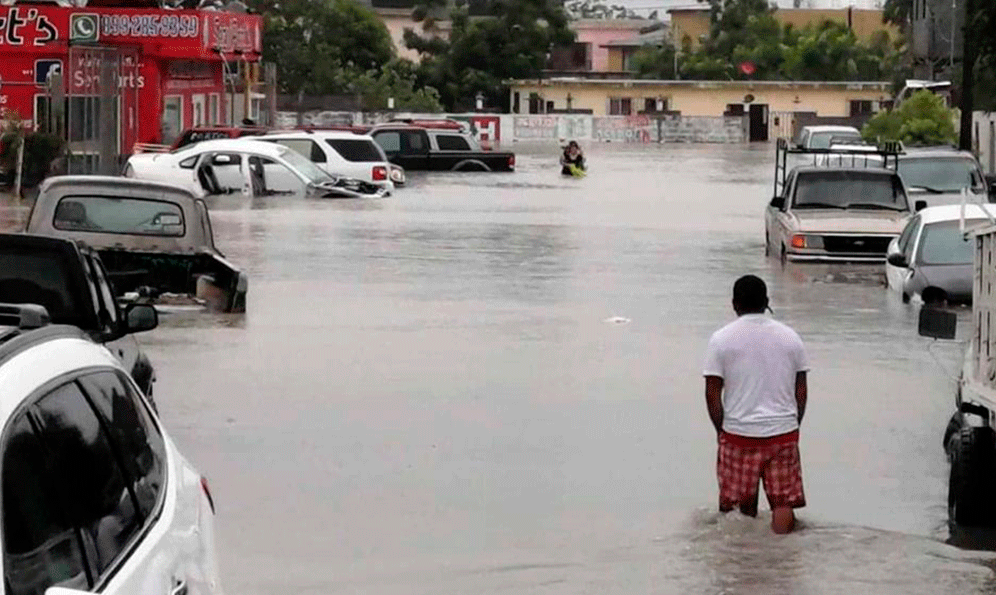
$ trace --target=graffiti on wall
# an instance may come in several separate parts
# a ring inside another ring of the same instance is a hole
[[[558,138],[558,118],[554,116],[530,115],[532,116],[516,116],[513,121],[514,136],[518,140],[542,140],[540,139],[553,140]]]
[[[559,117],[558,128],[558,138],[566,140],[570,139],[577,140],[588,140],[592,138],[592,117],[587,115],[568,115]]]
[[[618,116],[596,117],[592,118],[593,139],[601,141],[646,143],[659,141],[659,131],[656,121],[652,120],[648,116],[639,115],[637,116]]]

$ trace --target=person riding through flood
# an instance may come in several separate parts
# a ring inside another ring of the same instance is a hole
[[[562,166],[562,175],[578,175],[586,170],[585,158],[578,143],[572,139],[565,148],[559,162]]]

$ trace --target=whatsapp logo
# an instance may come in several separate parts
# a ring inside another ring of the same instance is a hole
[[[98,15],[86,13],[77,13],[70,16],[70,41],[85,42],[93,42],[98,41],[100,36]]]

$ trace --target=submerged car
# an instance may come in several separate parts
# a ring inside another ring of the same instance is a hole
[[[390,164],[385,154],[372,137],[347,131],[335,130],[312,130],[308,131],[290,131],[274,132],[258,137],[258,140],[275,143],[294,150],[331,175],[352,178],[365,181],[382,188],[388,193],[394,191],[394,183],[391,177]]]
[[[4,592],[9,595],[81,595],[85,593],[167,595],[190,593],[221,595],[214,541],[214,504],[205,478],[181,455],[147,400],[117,359],[103,346],[75,327],[48,324],[48,314],[42,306],[25,304],[0,304],[0,480],[2,484],[3,521],[0,533],[3,551]],[[154,309],[132,309],[129,323],[139,328],[153,325]]]
[[[168,153],[147,153],[132,155],[125,166],[124,177],[162,181],[181,185],[198,196],[240,194],[256,196],[302,196],[314,198],[352,198],[385,196],[386,190],[370,183],[350,178],[332,176],[295,150],[270,142],[244,138],[203,141]]]
[[[795,168],[789,173],[780,193],[771,200],[765,212],[765,239],[766,253],[778,255],[787,261],[826,261],[883,262],[889,243],[898,236],[908,218],[913,212],[900,176],[891,169],[805,166]]]
[[[104,176],[59,176],[50,178],[43,183],[28,218],[26,232],[84,242],[98,252],[119,299],[133,299],[133,295],[155,301],[168,294],[191,296],[211,310],[240,313],[245,311],[248,276],[228,261],[215,245],[208,209],[203,200],[195,197],[186,189],[165,183]]]
[[[996,222],[996,205],[965,204],[963,211],[961,204],[926,208],[911,218],[899,237],[890,244],[885,269],[889,289],[901,294],[904,303],[914,298],[927,302],[971,303],[973,295],[973,262],[975,247],[973,240],[966,232]]]
[[[931,207],[964,202],[971,203],[996,202],[996,188],[991,177],[985,175],[978,161],[972,153],[949,146],[938,147],[913,147],[905,148],[903,154],[899,155],[897,170],[903,179],[912,200],[921,200]],[[881,166],[882,158],[876,155],[869,155],[867,160]]]

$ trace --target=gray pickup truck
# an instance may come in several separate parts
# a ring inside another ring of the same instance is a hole
[[[57,176],[44,181],[29,216],[26,231],[35,234],[59,237],[85,242],[99,253],[119,298],[139,296],[154,302],[174,294],[191,297],[211,310],[226,312],[245,312],[248,281],[246,274],[227,261],[215,246],[207,205],[187,190],[170,184],[125,178],[98,176]]]

